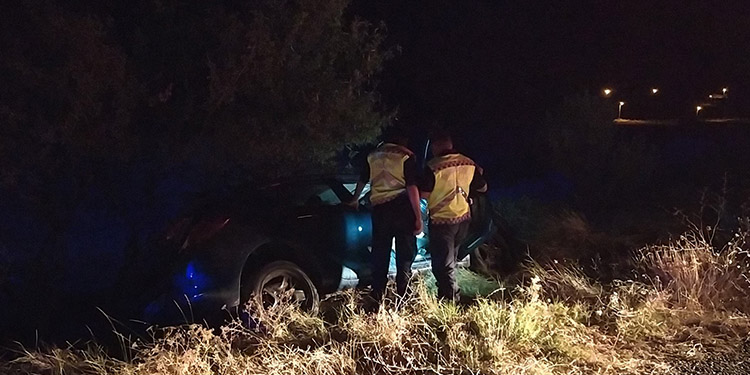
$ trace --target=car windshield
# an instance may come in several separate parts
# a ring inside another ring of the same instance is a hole
[[[350,199],[356,187],[356,183],[343,183],[335,179],[322,179],[316,180],[299,182],[283,183],[270,186],[264,190],[268,192],[267,196],[271,201],[278,202],[284,205],[297,206],[321,206],[319,205],[332,206],[339,205]],[[369,184],[363,192],[363,197],[369,190]]]
[[[279,187],[280,198],[295,206],[308,206],[331,205],[337,205],[342,203],[341,200],[329,185],[323,182],[314,182],[316,183],[294,184],[286,185]]]

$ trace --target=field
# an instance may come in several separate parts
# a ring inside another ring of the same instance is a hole
[[[325,300],[319,315],[308,315],[289,305],[257,316],[252,329],[235,322],[213,330],[197,324],[153,330],[148,340],[121,339],[121,348],[107,351],[93,342],[66,348],[20,349],[17,359],[2,364],[2,374],[121,374],[126,375],[186,374],[571,374],[748,373],[745,338],[750,330],[750,306],[748,276],[750,258],[745,243],[747,232],[740,230],[720,248],[712,245],[711,231],[695,229],[671,241],[633,251],[633,278],[598,283],[574,263],[552,260],[542,265],[528,261],[514,277],[500,281],[462,269],[460,282],[465,300],[458,304],[436,301],[430,275],[416,276],[413,294],[404,300],[391,300],[376,313],[363,312],[361,296],[352,290]]]

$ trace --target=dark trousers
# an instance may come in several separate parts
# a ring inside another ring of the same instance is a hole
[[[402,297],[406,292],[411,274],[411,267],[416,254],[416,239],[413,232],[416,219],[407,197],[403,196],[392,201],[374,207],[372,213],[372,220],[373,234],[371,259],[372,271],[372,296],[379,301],[384,294],[387,283],[389,266],[393,239],[395,238],[396,265],[397,269],[396,278],[397,292]]]
[[[429,245],[431,256],[432,271],[437,282],[438,298],[457,301],[459,289],[457,283],[456,275],[457,255],[459,246],[465,238],[469,227],[469,222],[467,221],[457,224],[430,224],[429,229]]]

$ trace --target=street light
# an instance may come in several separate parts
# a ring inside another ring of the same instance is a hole
[[[652,95],[653,95],[657,94],[659,90],[658,88],[653,88],[651,89]]]
[[[726,94],[728,90],[729,89],[725,87],[725,88],[722,89],[722,91],[723,95],[727,96],[726,95]]]
[[[699,113],[703,108],[700,106],[696,106],[696,115],[697,117]]]
[[[605,97],[609,97],[611,95],[612,91],[610,88],[604,88],[603,91],[603,93]]]
[[[622,108],[625,103],[625,102],[620,101],[619,103],[618,112],[618,119],[621,119],[621,114]]]

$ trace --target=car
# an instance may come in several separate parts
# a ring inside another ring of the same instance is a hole
[[[367,286],[370,281],[369,255],[372,233],[370,195],[366,187],[357,210],[343,203],[351,200],[358,176],[346,175],[317,175],[285,180],[258,187],[246,186],[214,198],[207,198],[172,223],[160,241],[163,251],[178,254],[178,260],[171,265],[165,285],[143,310],[143,318],[150,323],[171,324],[228,311],[235,313],[253,299],[266,308],[290,301],[299,304],[304,309],[316,311],[322,296],[347,288]],[[459,258],[464,258],[486,240],[493,232],[492,209],[485,194],[472,193],[472,220],[469,233],[459,250]],[[424,232],[417,236],[418,251],[413,264],[413,270],[428,270],[430,266],[426,201],[422,200]],[[392,253],[391,276],[396,272]]]

